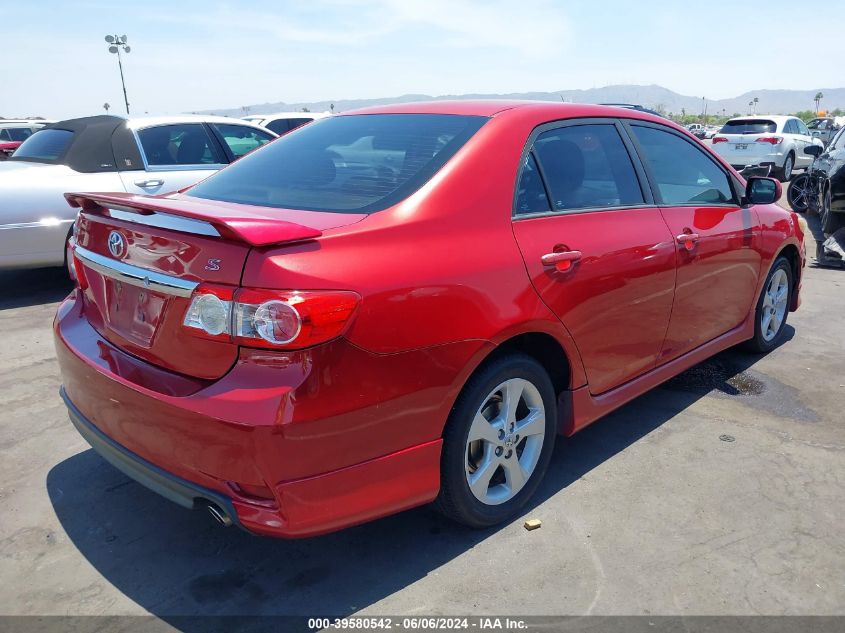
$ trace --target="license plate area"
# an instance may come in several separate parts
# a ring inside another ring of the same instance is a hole
[[[738,150],[742,151],[743,150],[747,150],[749,146],[749,144],[745,143],[739,143],[735,144],[735,149]]]
[[[104,277],[107,308],[107,319],[109,327],[112,331],[124,338],[142,347],[149,348],[152,344],[154,336],[165,309],[168,297],[115,279]]]

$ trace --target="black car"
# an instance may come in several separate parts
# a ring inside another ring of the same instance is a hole
[[[815,162],[812,168],[814,174],[822,176],[825,184],[821,192],[822,198],[819,205],[822,230],[826,233],[833,233],[841,226],[845,226],[845,126],[839,130],[825,150]]]

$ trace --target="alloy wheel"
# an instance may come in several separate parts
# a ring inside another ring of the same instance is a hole
[[[761,325],[760,329],[763,339],[767,342],[772,341],[778,334],[786,314],[789,289],[789,281],[786,271],[780,268],[772,275],[765,293],[761,313]]]
[[[785,181],[789,181],[791,177],[793,169],[793,160],[791,155],[789,155],[786,160],[784,164],[783,171]]]
[[[520,378],[512,378],[500,384],[485,397],[471,424],[466,442],[465,463],[466,480],[474,497],[486,505],[499,505],[509,500],[519,493],[533,473],[540,458],[544,440],[546,424],[544,404],[539,391],[531,382]]]
[[[809,209],[810,203],[810,197],[812,193],[810,185],[810,178],[806,175],[796,177],[789,189],[790,206],[797,211],[805,211]]]

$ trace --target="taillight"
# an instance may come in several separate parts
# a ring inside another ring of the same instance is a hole
[[[716,144],[726,142],[728,142],[728,139],[724,137],[716,136],[712,138],[712,144]]]
[[[73,239],[70,240],[66,249],[66,259],[69,276],[71,279],[80,289],[85,290],[88,286],[87,278],[86,278],[83,265],[75,255]]]
[[[278,348],[292,349],[309,347],[335,338],[343,333],[360,300],[359,294],[348,291],[284,291],[200,285],[194,293],[182,324],[194,334],[206,338],[229,341],[251,347]]]
[[[756,142],[768,143],[772,145],[776,145],[780,144],[783,140],[783,138],[778,136],[772,136],[770,137],[762,137],[758,138]]]

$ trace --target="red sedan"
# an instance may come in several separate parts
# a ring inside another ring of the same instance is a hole
[[[805,256],[798,216],[775,205],[781,185],[765,177],[744,180],[689,133],[668,121],[636,110],[571,104],[469,101],[413,104],[369,109],[316,121],[254,152],[185,192],[156,197],[125,194],[68,194],[68,201],[81,209],[68,259],[77,287],[58,309],[55,332],[65,400],[76,428],[103,457],[146,486],[187,507],[208,507],[218,520],[269,536],[317,535],[433,501],[447,515],[470,526],[487,526],[513,518],[533,495],[549,463],[555,434],[571,435],[629,400],[721,350],[740,343],[766,353],[782,340],[788,312],[797,309]]]

